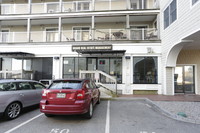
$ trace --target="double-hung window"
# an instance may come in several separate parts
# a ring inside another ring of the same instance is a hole
[[[166,28],[171,24],[177,19],[177,1],[175,0],[173,0],[170,4],[164,11],[164,28]]]
[[[89,11],[90,9],[90,2],[86,1],[85,2],[81,2],[77,1],[79,2],[74,2],[74,7],[75,11]]]

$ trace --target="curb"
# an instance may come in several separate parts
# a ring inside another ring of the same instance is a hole
[[[146,104],[148,104],[154,109],[160,112],[162,112],[160,113],[170,118],[175,120],[184,122],[189,123],[200,125],[200,123],[197,123],[189,120],[185,118],[185,119],[182,117],[175,114],[171,113],[168,111],[160,107],[155,103],[149,99],[147,98],[125,98],[121,97],[123,98],[116,98],[106,99],[109,100],[124,100],[131,101],[129,100],[138,101],[144,101],[148,103]]]

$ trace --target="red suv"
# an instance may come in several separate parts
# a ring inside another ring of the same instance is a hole
[[[99,104],[100,102],[100,92],[98,88],[92,80],[88,79],[62,79],[60,80],[54,80],[48,88],[43,90],[42,96],[42,100],[40,102],[40,111],[44,113],[48,117],[55,115],[63,115],[80,114],[84,114],[86,118],[91,118],[93,114],[93,108],[96,103]]]

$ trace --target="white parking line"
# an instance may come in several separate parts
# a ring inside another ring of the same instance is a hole
[[[28,120],[13,128],[5,132],[6,133],[10,133],[15,130],[30,122],[35,119],[41,116],[42,115],[44,114],[42,113]]]
[[[109,133],[110,131],[110,101],[108,99],[107,109],[106,122],[105,129],[105,133]]]

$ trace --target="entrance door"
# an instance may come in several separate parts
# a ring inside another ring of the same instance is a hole
[[[194,80],[195,82],[194,77],[195,77],[194,74],[194,66],[177,66],[175,69],[174,81],[175,89],[175,93],[195,93],[195,84]]]
[[[109,59],[107,58],[98,58],[98,70],[102,71],[108,74],[109,74]]]
[[[97,70],[97,65],[96,60],[98,59],[94,58],[87,58],[87,63],[88,61],[87,65],[87,69],[90,70]]]

